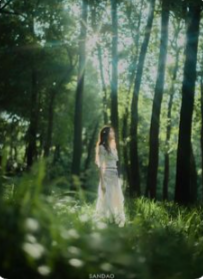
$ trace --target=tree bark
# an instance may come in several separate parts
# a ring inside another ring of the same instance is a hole
[[[151,0],[151,4],[149,13],[146,27],[144,40],[142,44],[138,63],[136,76],[134,85],[134,89],[132,102],[131,107],[131,122],[130,133],[131,137],[130,148],[131,173],[130,186],[130,194],[140,196],[140,176],[139,169],[138,146],[137,132],[138,122],[138,100],[141,83],[144,65],[146,55],[150,37],[153,21],[154,16],[155,0]]]
[[[201,11],[200,4],[195,4],[191,2],[189,5],[187,34],[186,34],[187,40],[185,54],[186,58],[184,68],[184,75],[182,89],[182,100],[180,116],[179,133],[177,156],[176,180],[175,195],[175,201],[181,204],[187,204],[192,203],[191,192],[191,177],[192,173],[190,161],[191,159],[191,140],[192,118],[194,99],[195,88],[196,74],[197,52],[198,48],[199,28],[200,24],[200,17]]]
[[[128,185],[130,185],[131,174],[129,154],[129,145],[126,139],[127,139],[128,135],[128,123],[129,115],[130,99],[130,95],[137,67],[138,55],[139,51],[140,31],[140,27],[142,15],[143,6],[144,0],[142,0],[141,4],[140,5],[140,11],[138,19],[138,22],[136,27],[137,33],[135,37],[135,39],[133,35],[132,36],[135,42],[136,51],[135,55],[132,60],[133,60],[133,65],[132,74],[130,71],[129,76],[129,87],[127,95],[127,98],[125,106],[125,111],[123,116],[122,137],[124,143],[123,150],[124,166],[125,170],[124,174],[126,174],[127,182]],[[128,14],[129,22],[129,28],[133,29],[132,28],[133,25],[131,20],[130,19],[130,14]],[[126,188],[129,192],[130,188],[130,187]],[[131,12],[132,7],[131,5],[130,10]]]
[[[165,145],[166,149],[164,157],[164,171],[163,190],[163,200],[167,200],[168,198],[168,187],[170,172],[170,159],[168,151],[169,151],[169,145],[171,134],[171,127],[172,129],[171,120],[171,116],[173,101],[174,95],[175,93],[174,84],[177,76],[178,68],[179,57],[180,49],[176,49],[176,58],[175,66],[173,70],[172,79],[172,84],[171,84],[169,100],[168,105],[167,119],[166,136],[166,140]],[[176,44],[176,48],[177,48],[177,42]]]
[[[32,81],[31,102],[31,106],[30,123],[28,131],[28,139],[27,156],[27,167],[29,168],[32,166],[34,158],[36,157],[36,144],[37,124],[38,120],[37,107],[37,102],[38,94],[36,86],[37,82],[36,71],[35,69],[32,69]]]
[[[139,52],[140,33],[140,28],[143,11],[143,8],[144,0],[142,0],[140,4],[139,15],[137,24],[136,29],[136,35],[134,38],[133,34],[132,29],[136,28],[135,27],[131,19],[130,18],[130,14],[128,15],[129,21],[129,28],[131,29],[132,37],[133,38],[136,49],[134,57],[132,57],[132,61],[133,61],[132,65],[132,69],[129,74],[129,88],[128,93],[130,93],[134,82],[136,70],[137,70],[137,64]],[[131,3],[130,11],[131,10],[133,9],[133,3]]]
[[[160,118],[161,106],[164,89],[165,72],[166,62],[167,51],[168,37],[169,15],[169,7],[167,1],[163,0],[162,2],[161,23],[161,39],[160,46],[159,61],[157,78],[156,82],[154,98],[153,103],[151,120],[150,131],[150,138],[149,143],[150,147],[149,154],[149,161],[147,179],[147,189],[150,193],[150,198],[156,199],[156,195],[157,173],[158,167],[159,145],[159,132]]]
[[[108,123],[107,105],[107,90],[104,78],[103,66],[102,59],[102,50],[100,45],[98,43],[97,47],[97,51],[99,63],[100,73],[102,85],[103,97],[103,117],[105,125],[107,123]]]
[[[46,142],[44,148],[44,156],[47,157],[49,156],[51,146],[52,142],[52,138],[54,121],[54,106],[57,93],[58,92],[60,91],[61,87],[67,79],[67,83],[70,78],[71,73],[74,66],[73,65],[69,68],[68,66],[68,69],[65,75],[60,81],[58,84],[57,88],[51,88],[50,90],[50,94],[48,110],[48,126],[47,131]]]
[[[87,151],[87,156],[84,164],[83,179],[82,187],[83,189],[87,188],[87,187],[86,181],[87,182],[88,171],[91,161],[92,154],[94,150],[94,144],[97,136],[99,124],[100,123],[99,120],[97,120],[95,125],[90,139],[88,144]]]
[[[54,111],[54,103],[56,94],[55,90],[52,90],[50,95],[48,111],[48,120],[47,137],[46,142],[44,150],[44,156],[46,157],[50,156],[49,155],[52,139],[53,127]]]
[[[53,160],[53,165],[60,161],[61,157],[60,151],[61,153],[61,148],[59,144],[57,144],[55,148]]]
[[[126,106],[125,112],[123,118],[122,136],[124,144],[123,147],[123,155],[125,171],[126,176],[128,185],[130,185],[131,174],[130,172],[129,155],[128,146],[128,142],[126,141],[128,132],[128,116],[129,114],[128,109]],[[127,188],[128,192],[130,189],[131,188]]]
[[[201,134],[200,139],[201,155],[201,162],[202,178],[202,195],[203,193],[203,55],[202,57],[202,70],[200,84],[201,95],[200,99],[201,105]]]
[[[118,43],[118,29],[117,8],[117,0],[111,0],[111,4],[112,24],[112,70],[111,91],[111,123],[115,130],[116,134],[116,142],[117,146],[118,154],[120,153],[119,140],[119,129],[118,124],[119,126],[118,119],[118,51],[117,47]]]
[[[107,104],[107,89],[104,77],[104,73],[102,57],[102,50],[101,45],[98,41],[97,43],[97,53],[99,64],[100,75],[102,87],[103,95],[103,118],[104,124],[106,124],[108,123]],[[92,28],[94,33],[97,33],[97,28],[99,21],[98,16],[97,18],[98,12],[97,6],[98,6],[97,0],[94,0],[91,4],[91,16]]]
[[[32,165],[35,158],[37,154],[36,141],[36,137],[38,126],[38,100],[39,94],[37,86],[37,72],[35,63],[34,58],[35,60],[35,52],[33,51],[31,59],[31,90],[30,111],[30,122],[28,130],[28,144],[26,152],[27,168],[29,169]],[[33,40],[37,39],[36,38],[34,26],[34,20],[35,14],[33,9],[29,17],[29,25],[30,34]]]
[[[197,180],[198,177],[197,172],[195,159],[194,152],[192,146],[192,142],[191,144],[191,158],[190,163],[191,171],[190,184],[191,200],[192,203],[195,203],[197,199],[197,191],[198,187]]]
[[[81,27],[80,35],[79,48],[79,69],[77,85],[76,94],[75,104],[74,125],[74,134],[73,151],[72,170],[72,174],[79,175],[80,173],[80,166],[82,151],[82,110],[83,104],[84,82],[85,73],[86,55],[86,46],[87,24],[87,1],[83,0],[82,5]]]

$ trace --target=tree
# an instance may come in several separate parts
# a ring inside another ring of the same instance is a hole
[[[201,111],[201,134],[200,139],[201,155],[201,161],[202,177],[202,192],[203,190],[203,56],[202,54],[202,59],[201,63],[202,69],[200,81],[200,85],[201,95],[200,99]]]
[[[131,169],[130,188],[131,195],[135,194],[140,195],[140,180],[139,167],[138,144],[137,136],[138,116],[138,102],[139,94],[141,83],[143,71],[145,59],[150,38],[150,37],[152,26],[154,16],[155,0],[151,0],[150,5],[150,10],[148,16],[145,33],[144,39],[141,47],[140,54],[138,62],[136,76],[134,84],[134,88],[132,101],[131,108],[131,122],[130,133],[131,137],[130,148]]]
[[[159,61],[157,78],[155,87],[155,91],[152,110],[150,130],[150,138],[149,147],[150,145],[149,158],[148,170],[147,181],[147,192],[149,189],[150,198],[156,198],[156,194],[157,172],[158,168],[159,146],[159,130],[160,116],[161,106],[164,88],[165,71],[166,63],[167,50],[168,38],[169,13],[169,5],[166,0],[162,0],[161,24],[161,37],[159,57]]]
[[[102,87],[103,95],[102,102],[103,100],[103,118],[104,124],[108,123],[107,104],[107,88],[106,83],[104,77],[103,57],[102,51],[101,40],[96,42],[96,47],[97,55],[99,63],[99,67],[101,83]],[[95,34],[96,34],[100,32],[99,36],[101,37],[102,35],[100,31],[97,27],[100,21],[101,21],[101,17],[99,11],[99,3],[95,0],[93,0],[89,3],[91,3],[91,19],[92,29],[94,33]]]
[[[187,204],[192,202],[191,190],[192,186],[190,185],[192,172],[191,167],[191,158],[192,154],[191,145],[191,137],[192,119],[194,100],[196,74],[197,52],[198,48],[199,30],[200,23],[201,5],[200,0],[194,3],[189,1],[188,8],[188,23],[186,37],[187,40],[186,45],[185,56],[184,73],[182,89],[182,100],[180,116],[179,133],[178,143],[177,158],[176,176],[175,197],[175,201],[183,204]]]
[[[37,81],[37,77],[36,70],[34,67],[32,70],[32,80],[31,85],[32,83],[31,92],[31,99],[30,106],[31,110],[30,117],[30,123],[28,131],[28,145],[26,153],[27,160],[27,164],[28,168],[32,166],[34,158],[36,157],[36,139],[38,120],[38,98]]]
[[[79,175],[80,173],[80,165],[82,150],[82,112],[83,100],[84,84],[85,74],[86,52],[86,46],[87,24],[87,2],[86,0],[82,0],[82,8],[81,23],[81,27],[79,43],[79,68],[77,84],[76,93],[75,105],[74,124],[74,134],[73,151],[72,170],[72,174]]]
[[[36,54],[34,51],[32,59],[31,60],[31,90],[30,111],[30,122],[28,130],[28,144],[26,152],[27,162],[27,167],[29,168],[32,166],[33,162],[36,157],[37,153],[36,146],[36,138],[38,126],[38,111],[39,107],[38,105],[39,91],[37,85],[38,79],[36,63],[35,58],[36,60]],[[28,17],[28,18],[30,33],[33,42],[36,42],[35,27],[34,28],[35,12],[35,8],[33,5],[31,12],[31,13]]]
[[[118,154],[119,152],[119,133],[118,112],[118,48],[117,50],[118,44],[118,28],[117,7],[117,0],[111,0],[111,5],[112,25],[112,71],[111,92],[111,122],[115,130],[116,134],[116,141],[118,149]]]
[[[180,21],[179,21],[177,27],[175,31],[174,42],[172,42],[171,46],[172,48],[174,43],[174,50],[176,55],[175,59],[175,63],[172,74],[171,86],[169,92],[169,97],[167,115],[166,135],[166,139],[165,146],[166,150],[164,156],[164,170],[163,191],[163,200],[167,200],[168,198],[168,187],[170,172],[170,157],[169,152],[170,146],[169,146],[171,135],[171,130],[172,126],[171,121],[172,108],[175,91],[175,83],[179,66],[179,60],[181,47],[178,47],[178,36],[181,30]]]
[[[129,128],[128,121],[130,113],[130,103],[131,99],[130,97],[134,79],[137,67],[137,63],[139,55],[140,32],[140,28],[142,16],[144,0],[142,0],[140,4],[139,10],[137,11],[138,15],[133,13],[134,9],[133,8],[133,3],[129,2],[126,3],[126,13],[128,21],[128,26],[131,31],[132,37],[134,42],[135,52],[135,54],[132,50],[133,53],[130,58],[131,62],[132,61],[129,66],[129,71],[128,76],[129,82],[129,86],[127,94],[127,101],[126,101],[124,113],[122,123],[122,133],[123,143],[124,141],[123,149],[124,165],[128,184],[130,185],[131,177],[130,161],[129,156],[130,158],[129,149],[129,145],[127,140],[128,136],[128,126]],[[134,28],[135,24],[134,21],[136,18],[136,28]],[[136,30],[135,34],[134,35],[134,31]]]

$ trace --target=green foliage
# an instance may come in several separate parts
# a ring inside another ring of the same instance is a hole
[[[30,174],[25,175],[15,186],[16,190],[8,196],[4,196],[0,204],[0,243],[1,247],[0,260],[0,275],[6,278],[24,278],[25,273],[28,278],[87,278],[92,274],[114,274],[115,278],[185,278],[199,278],[203,272],[202,265],[198,264],[203,260],[203,211],[201,206],[186,209],[172,202],[154,202],[142,197],[135,200],[125,200],[125,208],[127,221],[124,227],[119,227],[114,223],[104,220],[96,220],[95,209],[95,202],[91,203],[80,195],[74,197],[70,192],[59,192],[51,191],[51,195],[45,196],[43,193],[45,169],[45,161],[40,161],[38,165],[34,166]]]

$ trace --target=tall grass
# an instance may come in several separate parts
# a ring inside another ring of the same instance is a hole
[[[142,197],[133,200],[125,198],[125,207],[127,222],[125,226],[120,228],[116,224],[105,221],[99,221],[95,219],[95,202],[89,202],[84,191],[77,185],[78,191],[73,194],[67,190],[63,193],[57,192],[57,188],[50,190],[51,195],[44,195],[44,189],[50,186],[45,183],[45,162],[41,161],[33,167],[31,172],[26,174],[20,179],[13,178],[11,183],[5,175],[1,181],[4,187],[4,195],[1,196],[0,211],[0,276],[10,279],[39,278],[61,279],[68,278],[105,278],[176,279],[182,278],[186,279],[200,278],[203,274],[203,211],[201,206],[188,209],[172,202],[154,202]],[[10,186],[11,192],[7,191]]]

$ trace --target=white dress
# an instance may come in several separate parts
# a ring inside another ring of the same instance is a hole
[[[124,198],[121,185],[121,180],[118,175],[118,172],[116,163],[118,160],[118,156],[116,148],[109,153],[108,153],[103,145],[99,145],[99,167],[103,169],[103,176],[104,186],[106,190],[104,194],[101,187],[101,179],[99,180],[98,195],[96,206],[96,215],[101,217],[107,218],[112,221],[114,220],[119,226],[124,226],[126,219],[124,209]]]

